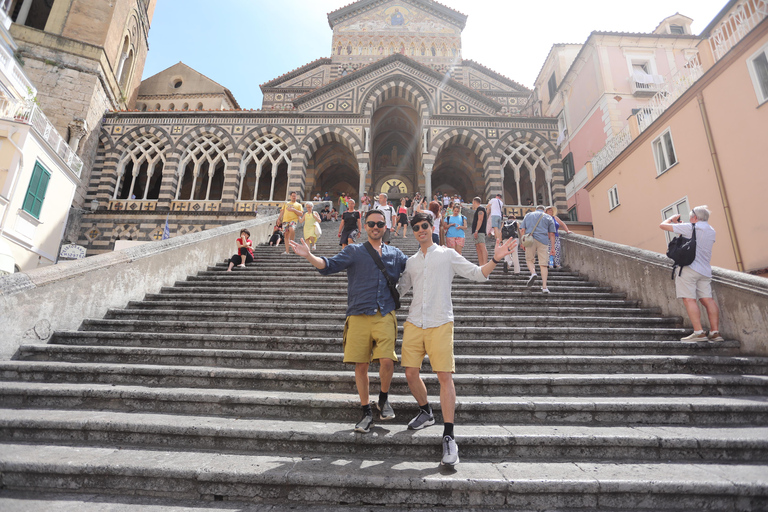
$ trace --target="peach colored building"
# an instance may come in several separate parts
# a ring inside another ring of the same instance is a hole
[[[711,211],[710,224],[717,230],[718,238],[714,248],[712,264],[724,268],[765,275],[768,270],[768,221],[760,206],[768,189],[768,165],[765,160],[768,139],[768,0],[735,0],[728,3],[704,31],[698,49],[700,55],[677,75],[672,87],[652,100],[651,105],[631,117],[628,144],[611,143],[597,156],[609,162],[602,171],[592,162],[593,177],[586,187],[590,198],[595,237],[657,252],[665,252],[669,236],[657,227],[661,221],[679,212],[686,221],[689,210],[698,205],[708,205]]]
[[[592,218],[588,196],[583,188],[587,181],[586,164],[605,146],[608,139],[626,128],[628,118],[634,110],[645,106],[659,89],[695,54],[699,38],[691,34],[691,19],[676,13],[662,21],[652,33],[592,32],[584,44],[557,44],[553,46],[536,80],[534,90],[534,114],[558,118],[560,156],[563,160],[568,211],[568,217],[572,220],[590,222]]]

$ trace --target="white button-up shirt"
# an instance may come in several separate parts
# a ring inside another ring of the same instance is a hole
[[[480,267],[472,263],[452,249],[432,244],[425,255],[421,249],[408,259],[405,270],[398,283],[399,292],[404,296],[412,287],[413,295],[407,321],[422,329],[433,328],[454,321],[451,295],[452,279],[457,274],[473,281],[483,282],[489,280],[484,275]]]

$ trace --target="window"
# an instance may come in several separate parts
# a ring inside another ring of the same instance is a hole
[[[553,72],[548,82],[549,101],[551,103],[556,93],[557,89],[557,85],[555,73]]]
[[[671,132],[668,128],[664,133],[652,142],[653,153],[657,169],[657,174],[659,175],[665,172],[672,166],[677,163],[677,159],[671,134]]]
[[[198,102],[196,109],[199,110],[203,110],[203,104],[201,101],[199,104]]]
[[[679,35],[683,35],[685,34],[684,27],[683,27],[679,25],[671,25],[669,26],[670,34]]]
[[[577,209],[575,205],[574,206],[570,208],[567,212],[567,217],[569,222],[578,222],[578,220]]]
[[[760,104],[765,103],[768,99],[768,45],[766,45],[748,59],[748,66],[758,100]]]
[[[615,185],[608,191],[609,201],[609,209],[612,210],[620,205],[617,188],[617,185]]]
[[[39,220],[43,203],[51,175],[40,163],[36,163],[32,175],[23,204],[23,210]]]
[[[690,210],[687,197],[684,198],[661,210],[662,221],[678,214],[681,215],[681,219],[684,221],[688,220]],[[677,236],[674,232],[669,232],[665,231],[667,242],[668,243]]]
[[[574,165],[573,156],[572,152],[567,154],[562,163],[563,163],[564,183],[567,184],[574,178],[575,172]]]

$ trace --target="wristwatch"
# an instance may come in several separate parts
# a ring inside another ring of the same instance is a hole
[[[497,264],[497,265],[501,263],[500,261],[494,260],[496,259],[492,257],[491,260],[493,263]]]

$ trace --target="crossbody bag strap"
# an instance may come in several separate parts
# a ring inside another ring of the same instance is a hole
[[[369,242],[365,242],[363,245],[371,256],[377,266],[384,276],[395,303],[395,309],[400,309],[400,297],[395,284],[387,272],[383,262],[377,251],[372,246]]]
[[[531,236],[535,230],[537,227],[539,223],[545,214],[543,213],[542,213],[539,218],[535,224],[533,229],[531,231]]]

